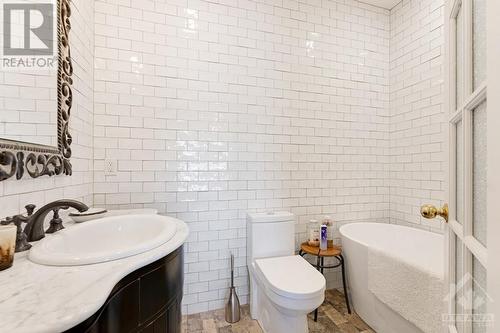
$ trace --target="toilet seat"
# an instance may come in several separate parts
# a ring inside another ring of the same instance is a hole
[[[273,293],[287,299],[296,300],[300,300],[323,299],[326,285],[326,281],[323,275],[309,264],[305,259],[300,256],[287,256],[285,257],[279,257],[259,259],[255,260],[256,269],[264,286]]]

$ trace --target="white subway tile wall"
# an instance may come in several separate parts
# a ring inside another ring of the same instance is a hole
[[[70,178],[66,176],[56,177],[44,177],[33,179],[26,176],[20,181],[12,179],[0,182],[0,218],[24,212],[24,204],[33,203],[39,206],[54,200],[64,198],[71,198],[80,200],[91,205],[93,201],[93,77],[94,39],[94,5],[92,1],[84,0],[72,0],[71,5],[72,9],[70,42],[74,68],[73,105],[70,121],[70,132],[73,138],[72,153],[73,174]],[[25,123],[22,107],[8,112],[21,121],[18,125]],[[24,85],[28,82],[33,84],[32,89],[39,90],[40,86],[36,85],[36,80],[23,80]],[[2,95],[8,91],[0,82]],[[56,115],[55,108],[51,114]],[[56,83],[55,76],[53,83],[54,87]],[[58,105],[54,102],[54,108]]]
[[[186,248],[184,313],[193,313],[223,307],[229,284],[229,252],[236,254],[236,282],[242,302],[247,302],[248,288],[246,262],[246,211],[289,210],[298,216],[297,243],[305,239],[306,221],[329,214],[339,223],[366,220],[387,222],[389,218],[389,150],[390,146],[389,61],[390,20],[389,11],[355,1],[223,0],[218,1],[164,0],[139,1],[127,0],[100,0],[95,2],[95,101],[94,105],[95,203],[110,208],[135,207],[157,207],[161,213],[179,217],[188,223],[191,233]],[[117,160],[117,175],[104,174],[105,160]],[[328,281],[338,281],[337,272]]]
[[[420,227],[440,232],[444,224],[437,219],[427,220],[420,216],[420,205],[428,203],[442,206],[446,182],[446,127],[447,121],[443,106],[444,58],[444,0],[404,0],[391,10],[390,83],[391,122],[390,131],[390,187],[391,223],[403,224]]]
[[[442,107],[443,65],[443,0],[404,0],[390,11],[352,0],[257,0],[143,0],[73,0],[71,42],[75,69],[74,104],[71,120],[74,176],[0,182],[0,216],[18,214],[26,203],[42,204],[63,197],[75,198],[109,208],[154,207],[163,213],[187,221],[191,231],[186,250],[184,313],[193,313],[223,307],[229,283],[229,252],[236,255],[236,282],[242,303],[248,302],[246,258],[246,211],[289,210],[297,215],[297,247],[305,239],[307,221],[329,215],[340,225],[347,222],[372,221],[398,223],[439,231],[441,224],[419,218],[419,206],[424,203],[442,204],[445,183],[444,142],[445,118]],[[327,275],[329,287],[339,286],[339,273],[335,270]],[[117,173],[105,173],[104,164],[116,161]]]

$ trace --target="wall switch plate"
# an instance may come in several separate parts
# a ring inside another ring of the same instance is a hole
[[[104,173],[106,176],[110,176],[118,174],[117,173],[117,160],[110,159],[106,159],[104,162]]]

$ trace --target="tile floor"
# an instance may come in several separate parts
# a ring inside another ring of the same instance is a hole
[[[355,313],[349,315],[346,308],[343,295],[339,290],[327,290],[325,301],[319,310],[318,321],[314,323],[312,314],[309,315],[309,333],[376,333]],[[240,322],[231,325],[224,321],[224,310],[217,310],[188,316],[183,319],[183,333],[263,333],[258,323],[250,318],[248,305],[242,308],[242,318]]]

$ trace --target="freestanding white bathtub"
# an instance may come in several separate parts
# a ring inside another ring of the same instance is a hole
[[[389,274],[398,274],[398,267],[408,267],[415,268],[418,276],[418,270],[422,269],[422,274],[429,274],[436,277],[443,276],[444,263],[443,261],[444,239],[442,235],[418,229],[397,225],[381,223],[354,223],[345,225],[340,228],[343,251],[346,261],[348,282],[351,298],[355,310],[377,333],[422,333],[421,329],[405,318],[398,312],[381,301],[369,288],[369,257],[373,251],[382,251],[395,259],[394,266],[390,266],[394,271]]]

